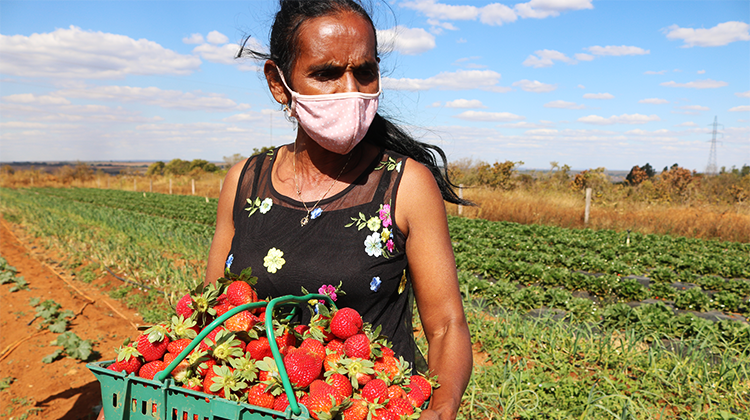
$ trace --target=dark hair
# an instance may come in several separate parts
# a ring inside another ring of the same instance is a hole
[[[289,80],[298,49],[298,35],[301,24],[309,19],[347,12],[356,13],[368,22],[376,34],[376,29],[370,15],[362,4],[356,0],[279,0],[280,5],[270,32],[269,53],[258,52],[245,47],[250,37],[246,38],[236,57],[248,56],[258,60],[272,60]],[[439,187],[444,200],[456,204],[472,205],[469,201],[459,198],[455,191],[456,185],[449,180],[445,153],[437,146],[417,141],[408,133],[378,113],[375,117],[363,141],[391,150],[409,157],[426,166],[432,173]],[[438,163],[435,154],[439,156],[442,165]]]

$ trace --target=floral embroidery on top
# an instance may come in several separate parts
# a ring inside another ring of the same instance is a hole
[[[283,251],[279,250],[274,247],[269,250],[267,255],[264,258],[264,265],[269,273],[276,273],[285,264],[285,260],[283,257],[284,254]]]
[[[250,206],[244,209],[249,212],[248,218],[254,213],[259,210],[261,214],[266,214],[271,208],[273,204],[273,200],[269,197],[261,201],[258,196],[254,201],[247,197],[247,202]]]
[[[364,229],[365,227],[373,233],[367,236],[364,241],[365,251],[369,256],[379,257],[382,256],[386,258],[391,257],[396,250],[393,237],[392,225],[391,212],[391,208],[390,204],[381,204],[378,215],[369,217],[360,212],[358,217],[351,217],[352,222],[344,226],[349,227],[356,226],[360,230]]]
[[[370,288],[373,292],[377,292],[379,289],[382,283],[380,277],[373,277],[370,283]]]
[[[389,171],[393,171],[394,169],[398,172],[400,172],[402,161],[399,160],[398,163],[394,158],[390,157],[387,157],[389,158],[385,161],[381,161],[380,164],[373,170],[380,170],[384,168]]]

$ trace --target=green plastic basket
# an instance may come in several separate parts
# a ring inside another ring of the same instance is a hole
[[[130,419],[197,420],[241,420],[286,419],[310,419],[309,413],[306,408],[298,403],[284,366],[281,355],[275,340],[268,340],[290,404],[285,413],[252,405],[231,401],[220,397],[186,389],[174,383],[170,376],[171,371],[213,330],[235,314],[245,310],[266,306],[266,332],[269,337],[273,337],[273,322],[271,314],[276,306],[294,304],[295,306],[313,299],[326,301],[330,306],[336,307],[329,296],[318,294],[309,294],[302,296],[288,295],[273,299],[269,302],[256,302],[235,307],[209,324],[163,371],[159,372],[152,381],[132,375],[106,369],[114,360],[86,364],[100,383],[101,387],[104,415],[107,420]]]

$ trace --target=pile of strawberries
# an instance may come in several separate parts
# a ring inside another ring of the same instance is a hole
[[[282,313],[266,314],[266,306],[239,312],[214,329],[169,373],[174,381],[185,388],[284,412],[290,404],[268,340],[274,340],[283,358],[283,364],[297,401],[306,407],[312,417],[321,420],[337,417],[345,420],[418,418],[422,406],[431,394],[436,382],[421,375],[413,375],[409,365],[402,357],[396,358],[384,336],[378,334],[380,329],[363,322],[359,312],[350,308],[342,308],[332,312],[318,301],[310,301],[314,313],[308,325],[293,325]],[[218,285],[201,286],[178,301],[172,321],[160,323],[148,329],[132,343],[125,343],[118,351],[117,360],[107,368],[114,371],[123,371],[148,379],[165,369],[192,341],[198,333],[215,319],[236,306],[258,301],[249,272],[237,276],[220,279]],[[273,316],[274,336],[268,338],[265,328],[265,316]]]

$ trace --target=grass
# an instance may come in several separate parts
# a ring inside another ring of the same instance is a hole
[[[662,202],[634,202],[593,200],[588,226],[584,222],[585,198],[583,193],[530,191],[521,189],[508,191],[479,188],[466,188],[463,196],[478,206],[463,206],[462,215],[469,218],[479,218],[494,221],[506,221],[524,224],[537,224],[573,228],[611,229],[621,231],[629,230],[645,234],[655,233],[706,239],[716,239],[741,242],[750,242],[750,209],[749,205],[673,204]],[[458,205],[447,204],[448,214],[458,215]]]

